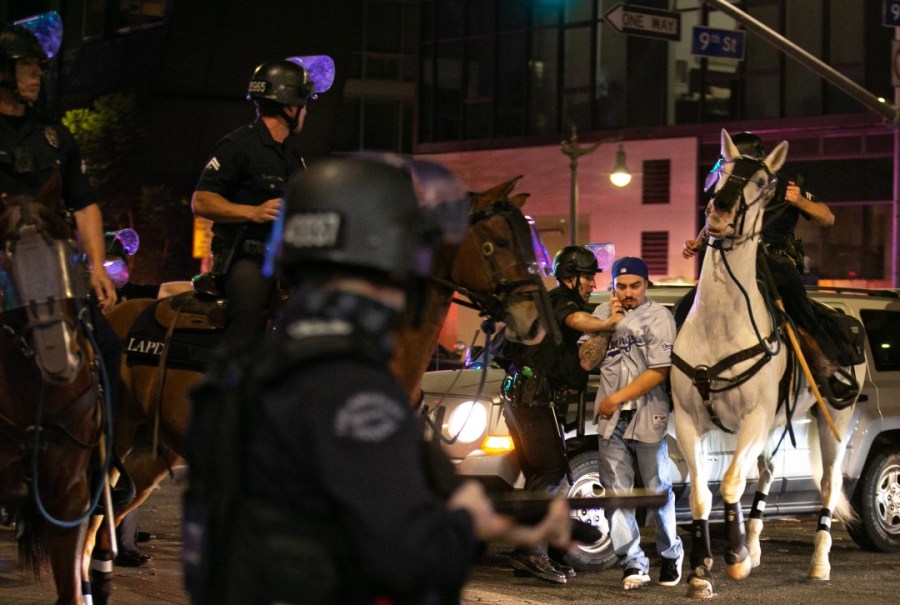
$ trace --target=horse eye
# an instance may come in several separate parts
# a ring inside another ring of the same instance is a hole
[[[511,247],[511,243],[510,240],[503,238],[499,238],[494,241],[496,247],[507,249]]]

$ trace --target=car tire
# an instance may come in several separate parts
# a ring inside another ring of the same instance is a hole
[[[609,534],[609,526],[604,509],[572,509],[571,514],[574,519],[589,523],[601,531],[602,537],[594,544],[576,544],[565,554],[564,561],[579,571],[598,571],[612,566],[617,562]],[[588,451],[577,455],[570,460],[572,479],[568,492],[568,498],[603,495],[604,489],[599,481],[599,463],[597,451]]]
[[[863,549],[884,552],[900,552],[900,450],[888,449],[878,453],[866,464],[861,481],[854,494],[853,503],[861,518],[857,524],[848,524],[848,532],[856,543]]]

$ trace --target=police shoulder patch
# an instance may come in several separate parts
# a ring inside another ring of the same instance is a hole
[[[45,128],[44,133],[45,138],[50,146],[54,148],[59,148],[60,143],[58,134],[56,130],[52,127],[49,126]]]
[[[381,392],[373,391],[365,391],[354,394],[342,404],[335,417],[334,431],[336,436],[360,442],[373,443],[384,441],[396,432],[403,422],[406,414],[401,402]]]

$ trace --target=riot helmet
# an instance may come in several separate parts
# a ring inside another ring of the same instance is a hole
[[[735,134],[732,138],[732,141],[737,148],[741,156],[746,156],[760,161],[766,158],[766,152],[761,139],[756,135],[749,132],[743,132]],[[704,185],[704,192],[709,192],[717,183],[725,161],[721,154],[717,161],[710,170],[706,178]]]
[[[34,33],[22,25],[11,24],[4,26],[0,32],[0,79],[0,85],[11,90],[18,96],[15,65],[17,61],[27,59],[38,59],[42,69],[46,68],[48,57]]]
[[[318,162],[308,170],[294,174],[288,184],[281,236],[273,232],[274,254],[280,254],[281,273],[293,282],[307,273],[339,271],[363,276],[367,279],[403,287],[415,280],[430,275],[433,255],[441,232],[428,213],[419,207],[408,165],[393,163],[367,156],[351,156]]]
[[[259,102],[272,102],[280,105],[297,106],[304,106],[314,91],[314,84],[307,69],[293,61],[287,60],[280,60],[263,63],[256,68],[249,82],[247,98]]]
[[[559,280],[585,275],[592,276],[602,270],[599,267],[598,262],[593,252],[585,246],[566,246],[556,253],[553,262],[553,275]]]
[[[38,59],[42,64],[47,61],[48,57],[35,34],[29,29],[22,25],[12,24],[4,26],[0,32],[0,56],[4,63],[12,63],[21,59]]]
[[[742,132],[736,134],[732,137],[732,141],[735,145],[742,156],[746,156],[761,160],[766,157],[766,152],[760,137],[749,132]]]

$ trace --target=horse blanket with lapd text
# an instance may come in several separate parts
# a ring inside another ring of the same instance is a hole
[[[129,367],[136,365],[149,365],[158,366],[162,355],[166,348],[166,338],[168,327],[157,320],[157,309],[160,304],[166,304],[166,301],[156,301],[141,313],[129,331],[124,349]],[[166,358],[166,367],[202,371],[207,368],[213,351],[221,342],[222,330],[177,328],[172,331]]]

